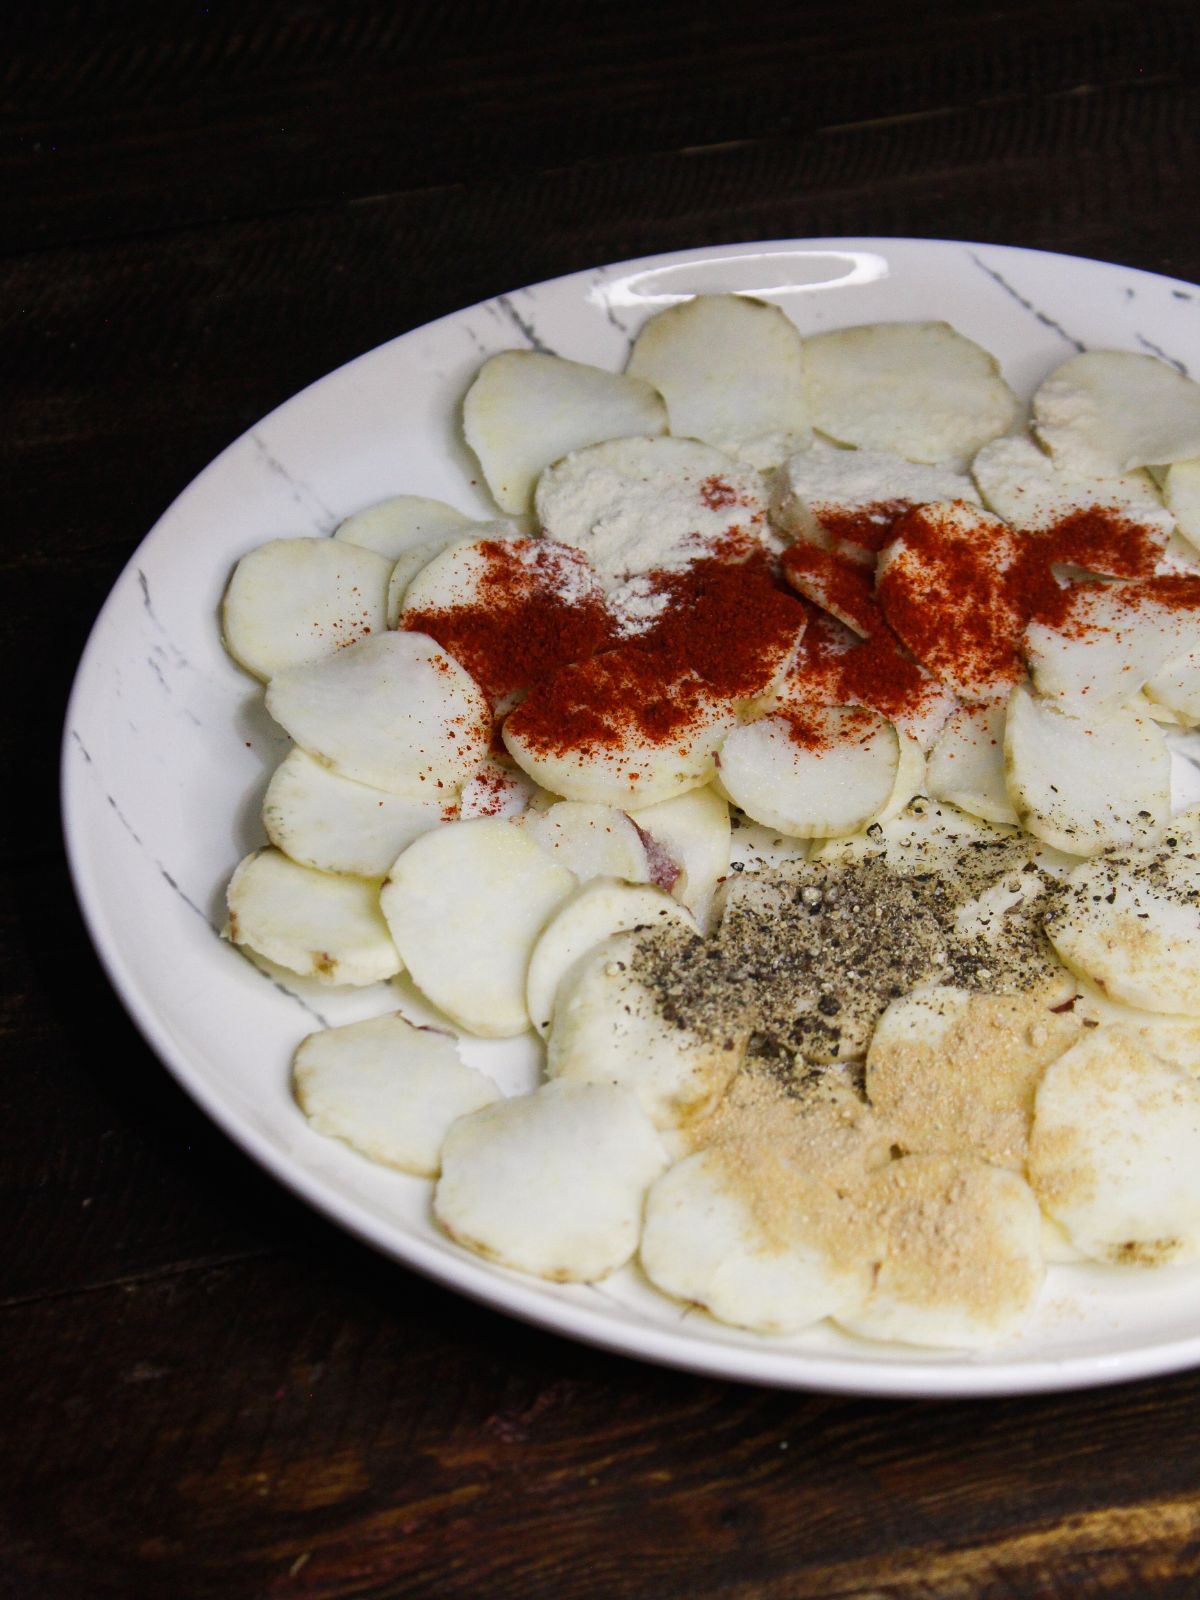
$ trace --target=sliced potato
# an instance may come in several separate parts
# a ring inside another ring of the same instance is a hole
[[[633,884],[614,877],[594,877],[584,883],[560,906],[540,933],[530,958],[526,989],[528,1011],[535,1030],[545,1038],[553,1020],[556,994],[562,980],[579,959],[616,932],[676,923],[696,932],[695,921],[686,910],[661,890],[647,884]]]
[[[728,802],[707,785],[650,806],[639,807],[628,813],[646,843],[653,881],[666,888],[703,921],[718,881],[729,871],[732,832]]]
[[[631,1257],[637,1246],[645,1192],[667,1163],[661,1142],[632,1096],[614,1085],[550,1083],[524,1096],[504,1100],[456,1121],[442,1147],[442,1171],[434,1196],[434,1215],[451,1238],[468,1249],[504,1265],[558,1282],[590,1282],[608,1275]]]
[[[495,1083],[483,1073],[463,1063],[452,1035],[411,1024],[400,1012],[310,1034],[298,1047],[293,1064],[293,1088],[298,1103],[317,1132],[341,1139],[375,1162],[431,1178],[439,1171],[441,1145],[452,1122],[502,1097]]]
[[[1029,1178],[1043,1208],[1064,1228],[1072,1243],[1089,1257],[1121,1265],[1147,1266],[1194,1260],[1200,1255],[1200,1084],[1177,1067],[1158,1059],[1121,1028],[1103,1027],[1092,1031],[1048,1069],[1038,1089],[1029,1160]]]
[[[963,707],[951,715],[930,752],[927,768],[928,792],[932,798],[948,801],[989,822],[1015,824],[1018,820],[1006,787],[1004,759],[1005,706],[1001,701],[986,705]]]
[[[1038,693],[1067,702],[1069,709],[1094,714],[1127,703],[1169,662],[1200,648],[1200,579],[1166,576],[1128,583],[1088,583],[1074,586],[1063,600],[1063,615],[1052,624],[1032,621],[1025,632],[1024,651]],[[1196,605],[1189,610],[1185,598],[1190,591]]]
[[[440,555],[461,540],[453,535],[447,538],[435,539],[410,547],[395,562],[389,580],[387,602],[387,619],[389,629],[398,627],[410,587],[415,579]]]
[[[575,886],[575,878],[507,819],[482,818],[453,824],[416,840],[396,861],[379,895],[382,913],[414,980],[428,998],[456,1022],[483,1037],[509,1037],[530,1026],[524,993],[530,955],[540,930]]]
[[[649,883],[651,874],[646,850],[637,829],[624,812],[611,806],[572,801],[560,801],[543,810],[528,813],[524,825],[527,833],[561,864],[569,868],[579,881],[605,877],[625,880],[630,883]]]
[[[1200,644],[1164,663],[1146,682],[1144,691],[1151,704],[1151,715],[1158,717],[1157,709],[1168,712],[1181,724],[1188,727],[1200,724]]]
[[[321,538],[297,538],[269,541],[240,559],[226,590],[222,607],[222,626],[226,650],[246,669],[265,681],[286,669],[327,657],[339,650],[385,631],[390,564],[375,552]]]
[[[803,378],[803,345],[794,325],[780,308],[745,295],[700,295],[657,314],[643,326],[633,346],[626,371],[651,383],[666,401],[672,435],[700,440],[732,453],[744,445],[760,446],[765,437],[773,437],[775,462],[807,444],[810,434]]]
[[[346,777],[392,792],[412,794],[424,786],[441,795],[457,790],[478,769],[488,751],[492,718],[484,694],[471,677],[431,639],[417,633],[393,632],[354,645],[325,660],[280,672],[269,684],[266,697],[267,710],[302,748]]]
[[[1020,684],[1009,698],[1005,728],[1006,781],[1011,801],[1024,827],[1036,837],[1069,854],[1087,857],[1149,837],[1167,821],[1170,808],[1170,755],[1163,734],[1150,719],[1122,709],[1087,718],[1071,714],[1056,702],[1041,699]]]
[[[410,795],[390,793],[342,777],[295,747],[274,773],[263,800],[263,822],[270,841],[296,862],[322,871],[368,878],[384,876],[402,850],[418,836],[455,815],[454,801],[439,798],[436,791]]]
[[[1111,350],[1092,350],[1072,357],[1052,372],[1033,397],[1034,428],[1059,465],[1069,473],[1110,479],[1146,465],[1165,465],[1200,455],[1200,386],[1154,356]]]
[[[1200,1018],[1146,1011],[1111,999],[1086,979],[1076,975],[1075,1010],[1080,1017],[1099,1026],[1117,1026],[1135,1038],[1150,1053],[1179,1067],[1193,1077],[1200,1078]]]
[[[1163,495],[1167,506],[1174,516],[1180,532],[1194,546],[1200,546],[1200,457],[1176,461],[1168,467],[1163,480]]]
[[[507,759],[489,756],[464,786],[459,797],[459,820],[481,817],[517,817],[523,815],[538,798],[553,802],[553,796],[546,796],[530,778]]]
[[[781,564],[784,576],[801,595],[830,614],[859,637],[868,637],[884,626],[883,614],[874,596],[873,570],[859,562],[810,543],[798,542],[784,552]]]
[[[572,451],[604,440],[667,432],[667,409],[658,391],[638,377],[616,374],[541,352],[508,349],[487,359],[464,399],[463,422],[466,441],[479,459],[487,485],[501,509],[521,514],[530,508],[534,484],[544,468]]]
[[[472,518],[446,503],[435,499],[406,494],[388,498],[345,518],[335,530],[334,539],[372,550],[394,563],[414,547],[464,536],[472,526]]]
[[[1018,402],[1003,378],[993,356],[943,322],[900,322],[845,328],[805,340],[806,380],[813,425],[842,444],[892,452],[915,462],[966,465],[981,445],[1009,430],[1018,413]]]
[[[368,880],[319,872],[295,862],[269,846],[242,859],[227,888],[228,922],[224,933],[234,944],[246,946],[287,970],[331,984],[362,986],[385,980],[402,970],[402,962],[380,910],[377,884]]]
[[[720,1150],[704,1150],[682,1161],[657,1180],[648,1193],[639,1260],[650,1280],[668,1295],[703,1307],[720,1321],[766,1333],[791,1333],[831,1315],[849,1314],[863,1305],[870,1285],[872,1258],[869,1230],[857,1225],[852,1206],[824,1181],[774,1162],[765,1172],[761,1165],[738,1166]]]
[[[1016,528],[1041,532],[1066,518],[1090,511],[1104,510],[1154,534],[1164,545],[1174,522],[1149,474],[1143,471],[1102,479],[1071,473],[1027,436],[1021,435],[994,440],[977,453],[971,471],[989,509]]]
[[[1200,1017],[1200,841],[1169,827],[1160,847],[1084,862],[1069,875],[1065,899],[1047,920],[1047,933],[1063,961],[1115,1000],[1149,1011]]]
[[[758,544],[767,520],[767,496],[761,473],[713,447],[690,439],[669,438],[622,438],[574,451],[548,468],[539,478],[535,497],[538,520],[549,538],[578,549],[590,560],[606,590],[613,590],[638,574],[682,568],[697,558],[713,555],[744,556]]]
[[[822,837],[856,832],[881,814],[892,798],[900,767],[900,742],[895,728],[876,714],[861,708],[835,707],[767,716],[729,732],[718,757],[722,790],[753,819],[795,837]]]

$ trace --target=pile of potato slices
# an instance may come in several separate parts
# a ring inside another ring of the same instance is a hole
[[[560,1282],[596,1282],[633,1260],[662,1293],[741,1329],[790,1334],[824,1318],[861,1337],[949,1348],[993,1347],[1027,1324],[1050,1260],[1154,1266],[1200,1257],[1200,808],[1171,815],[1171,753],[1200,722],[1200,387],[1150,355],[1087,351],[1053,370],[1026,406],[987,352],[944,323],[885,323],[803,337],[780,309],[745,296],[709,295],[674,305],[644,325],[622,374],[525,349],[491,356],[465,397],[462,422],[499,514],[482,523],[445,504],[403,494],[346,518],[332,538],[278,539],[246,554],[229,580],[221,622],[229,654],[266,685],[266,708],[294,742],[264,797],[266,844],[239,864],[228,886],[228,937],[258,963],[333,984],[374,985],[406,972],[445,1022],[421,1027],[398,1012],[309,1035],[295,1052],[293,1090],[313,1127],[383,1164],[433,1180],[433,1215],[453,1241],[503,1266]],[[717,596],[740,568],[781,596],[783,622],[736,686],[673,640],[697,573]],[[511,1097],[461,1056],[457,1039],[530,1032],[545,1052],[541,1086]],[[1013,575],[1064,524],[1102,530],[1082,563],[1054,562],[1052,612],[1022,612]]]

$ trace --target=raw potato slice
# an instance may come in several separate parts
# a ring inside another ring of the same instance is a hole
[[[1019,411],[1018,403],[992,355],[942,321],[865,325],[824,334],[805,340],[806,378],[813,425],[843,444],[892,452],[915,462],[966,465],[981,445],[1009,430]]]
[[[667,432],[667,409],[657,390],[639,378],[616,374],[541,352],[508,350],[486,360],[464,400],[463,421],[466,441],[475,453],[497,504],[506,512],[528,512],[535,482],[543,469],[570,452],[605,440]]]
[[[1046,1067],[1078,1040],[1083,1021],[1072,1013],[1056,1013],[1041,1001],[1027,997],[984,994],[940,985],[893,1001],[878,1022],[866,1057],[866,1097],[907,1153],[971,1154],[999,1166],[1023,1171],[1037,1085]]]
[[[373,1161],[424,1177],[437,1176],[444,1137],[454,1120],[502,1098],[493,1080],[461,1061],[453,1036],[413,1024],[398,1013],[310,1034],[298,1047],[293,1064],[293,1088],[298,1103],[317,1132],[341,1139]]]
[[[987,821],[1014,825],[1018,820],[1006,787],[1003,742],[1006,711],[1001,701],[990,705],[965,707],[952,714],[929,755],[927,770],[928,791],[932,798],[948,801]]]
[[[766,1333],[791,1333],[831,1315],[850,1314],[863,1305],[871,1280],[870,1234],[856,1223],[852,1206],[823,1180],[783,1167],[741,1167],[719,1150],[704,1150],[679,1163],[657,1180],[648,1193],[639,1257],[647,1276],[660,1289],[679,1300],[700,1305],[720,1321]]]
[[[344,519],[335,530],[334,539],[370,549],[394,563],[415,546],[461,537],[472,527],[473,518],[446,503],[433,499],[405,494],[386,499]]]
[[[295,861],[320,870],[368,878],[384,876],[400,852],[417,837],[454,816],[454,801],[439,799],[437,792],[406,795],[389,793],[346,779],[295,747],[275,771],[263,800],[263,822],[270,841]]]
[[[761,473],[711,446],[682,438],[622,438],[573,452],[544,471],[536,487],[536,514],[548,537],[581,550],[591,562],[606,590],[613,590],[640,573],[681,569],[697,558],[715,554],[743,557],[759,544],[766,527],[767,497]]]
[[[1152,836],[1167,820],[1170,809],[1170,754],[1161,730],[1149,719],[1123,709],[1087,719],[1072,715],[1052,701],[1041,700],[1023,685],[1014,689],[1008,704],[1005,731],[1005,758],[1008,792],[1023,826],[1036,837],[1069,854],[1087,857]]]
[[[1149,474],[1143,471],[1102,479],[1071,474],[1027,436],[1015,436],[993,440],[976,455],[971,472],[988,508],[1016,528],[1041,532],[1063,519],[1087,511],[1104,510],[1155,534],[1164,545],[1174,522]]]
[[[859,1198],[883,1235],[884,1247],[873,1289],[862,1311],[836,1319],[848,1330],[867,1337],[942,1348],[986,1348],[1017,1335],[1035,1303],[1044,1275],[1039,1207],[1028,1185],[1017,1175],[970,1157],[925,1154],[905,1156],[871,1175]]]
[[[1167,663],[1200,646],[1200,579],[1172,576],[1118,584],[1087,583],[1073,587],[1064,603],[1063,621],[1053,626],[1034,620],[1026,630],[1024,650],[1038,693],[1068,702],[1071,710],[1093,714],[1128,703]]]
[[[1176,519],[1179,530],[1192,546],[1200,546],[1200,458],[1178,461],[1169,466],[1163,479],[1163,494],[1167,506]]]
[[[240,559],[226,590],[222,607],[222,626],[226,650],[246,669],[264,681],[287,669],[322,659],[369,636],[381,634],[385,631],[390,563],[374,552],[322,538],[296,538],[269,541]]]
[[[784,552],[781,563],[783,574],[794,589],[861,638],[869,637],[885,626],[883,615],[874,596],[874,568],[835,552],[801,541],[791,546]]]
[[[1145,684],[1145,694],[1151,702],[1151,715],[1156,715],[1155,707],[1170,712],[1184,726],[1200,725],[1200,645],[1184,653],[1165,663]]]
[[[896,727],[899,747],[899,759],[891,793],[886,804],[878,814],[876,821],[883,823],[902,812],[914,798],[925,789],[926,765],[925,757],[920,744],[914,735]]]
[[[768,716],[731,731],[718,757],[722,790],[754,820],[799,838],[853,833],[865,827],[885,809],[893,794],[900,766],[900,744],[895,728],[877,715],[861,708],[839,707]]]
[[[279,673],[267,687],[266,708],[301,748],[347,777],[387,791],[410,795],[425,786],[440,793],[457,789],[477,770],[487,754],[492,719],[484,694],[468,674],[428,637],[401,631],[362,642],[325,660]]]
[[[675,923],[697,932],[693,917],[666,894],[650,885],[633,885],[614,878],[597,878],[583,884],[556,912],[540,934],[530,957],[526,990],[528,1011],[535,1030],[544,1038],[551,1027],[559,984],[578,960],[616,932]]]
[[[749,1032],[732,1018],[711,1038],[679,1021],[667,1020],[637,958],[639,942],[649,937],[645,932],[625,931],[610,936],[576,961],[558,986],[547,1044],[546,1076],[575,1082],[618,1084],[635,1096],[646,1114],[659,1129],[679,1128],[709,1112],[742,1062]],[[672,932],[684,960],[699,947],[698,937],[684,928]]]
[[[1075,1011],[1082,1018],[1101,1026],[1115,1025],[1136,1038],[1144,1048],[1164,1061],[1174,1064],[1195,1078],[1200,1078],[1200,1017],[1189,1017],[1144,1011],[1112,1000],[1082,977],[1076,977]]]
[[[536,797],[544,794],[528,776],[505,760],[489,756],[462,789],[459,799],[459,818],[464,821],[479,817],[516,817],[524,814]]]
[[[387,600],[387,620],[389,629],[398,627],[408,593],[413,582],[437,557],[460,541],[456,535],[445,539],[435,539],[410,547],[395,561],[389,581]],[[496,526],[509,526],[504,523]]]
[[[650,882],[650,872],[647,854],[637,829],[624,812],[611,806],[561,800],[543,811],[529,813],[524,824],[527,833],[580,881],[603,877],[626,880],[631,883]]]
[[[1047,933],[1063,961],[1114,999],[1143,1010],[1200,1017],[1200,839],[1169,828],[1160,848],[1090,861],[1078,866],[1067,880],[1067,895],[1047,922]]]
[[[1117,1264],[1148,1266],[1193,1260],[1200,1256],[1200,1084],[1177,1067],[1156,1058],[1120,1028],[1104,1027],[1090,1033],[1048,1069],[1038,1091],[1029,1160],[1029,1178],[1043,1208],[1064,1228],[1072,1243],[1088,1257]]]
[[[441,1226],[459,1244],[501,1264],[557,1282],[589,1282],[603,1278],[627,1261],[637,1247],[645,1191],[667,1163],[659,1138],[631,1095],[612,1085],[550,1083],[527,1095],[496,1103],[457,1121],[448,1133],[442,1149],[442,1172],[434,1196],[434,1213]]]
[[[377,884],[360,878],[330,875],[298,864],[269,846],[244,858],[233,874],[227,890],[228,922],[224,933],[235,944],[244,945],[290,971],[331,984],[363,986],[386,980],[402,970],[402,962],[379,908]]]
[[[1006,847],[1024,853],[1025,842],[1017,829],[987,823],[952,804],[938,804],[923,797],[916,797],[901,813],[864,833],[819,843],[813,850],[813,860],[850,862],[878,855],[897,872],[930,871],[952,875],[958,873],[963,856],[991,853],[999,856]],[[995,870],[1005,871],[1005,862]]]
[[[803,377],[803,346],[796,328],[782,310],[755,298],[730,294],[701,295],[653,316],[638,334],[626,370],[652,384],[666,401],[672,435],[701,440],[731,453],[768,435],[775,439],[776,462],[809,442],[810,435]]]
[[[979,496],[970,478],[949,468],[917,464],[890,452],[866,450],[813,450],[791,456],[775,478],[771,509],[772,521],[794,538],[871,566],[875,554],[890,537],[893,524],[906,511],[919,504],[958,501],[979,504]]]
[[[728,802],[708,785],[648,807],[641,807],[628,813],[647,844],[654,879],[703,919],[718,881],[729,872],[732,833]],[[673,875],[654,869],[661,856],[677,870]]]
[[[484,818],[450,825],[420,838],[398,858],[380,892],[382,912],[415,982],[434,1004],[468,1030],[483,1037],[510,1037],[529,1027],[525,988],[529,957],[540,931],[575,885],[575,879],[509,820]]]
[[[1200,455],[1200,386],[1155,357],[1121,351],[1087,351],[1068,360],[1052,372],[1033,397],[1033,416],[1036,432],[1064,471],[1085,476],[1112,478],[1142,466],[1172,463]]]

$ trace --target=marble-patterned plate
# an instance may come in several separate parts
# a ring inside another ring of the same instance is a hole
[[[805,333],[881,319],[945,319],[995,352],[1021,395],[1072,352],[1100,345],[1148,352],[1200,373],[1200,289],[1102,263],[987,245],[887,239],[829,239],[698,249],[584,272],[502,296],[417,329],[346,365],[280,407],[221,454],[177,499],[137,550],[100,613],[80,666],[64,732],[63,801],[70,860],[86,922],[113,983],[153,1049],[213,1119],[278,1179],[354,1234],[466,1295],[568,1335],[661,1363],[762,1383],[892,1395],[1004,1393],[1082,1386],[1177,1369],[1200,1362],[1200,1267],[1124,1275],[1088,1267],[1054,1267],[1033,1325],[1019,1341],[985,1356],[936,1354],[854,1341],[823,1327],[800,1337],[768,1340],[726,1329],[655,1294],[631,1266],[597,1287],[557,1287],[495,1268],[453,1246],[432,1224],[427,1183],[379,1168],[310,1131],[289,1094],[289,1061],[299,1038],[318,1026],[420,1004],[402,985],[344,993],[260,971],[221,938],[224,882],[240,856],[264,840],[257,814],[266,781],[287,743],[263,712],[261,691],[223,654],[216,618],[230,568],[247,549],[274,536],[329,533],[341,517],[395,492],[444,498],[472,514],[491,510],[456,425],[461,398],[483,357],[504,347],[532,346],[617,369],[645,317],[697,291],[748,291],[779,303]],[[512,1090],[535,1081],[531,1044],[470,1044],[468,1053]],[[1181,757],[1181,797],[1200,797],[1200,772]]]

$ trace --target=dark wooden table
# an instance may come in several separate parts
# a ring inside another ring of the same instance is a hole
[[[1194,0],[762,1],[750,8],[675,0],[198,4],[95,3],[7,9],[0,52],[6,119],[0,188],[5,606],[4,1069],[0,1076],[3,1207],[0,1594],[24,1597],[406,1596],[775,1600],[794,1597],[1191,1597],[1200,1593],[1200,1373],[1050,1399],[896,1404],[755,1390],[633,1364],[503,1320],[374,1257],[291,1202],[207,1124],[145,1047],[105,983],[77,917],[58,841],[55,759],[64,698],[86,631],[113,578],[164,505],[228,440],[305,383],[380,341],[478,298],[600,261],[713,241],[847,233],[957,237],[1056,248],[1200,280],[1200,10]]]

